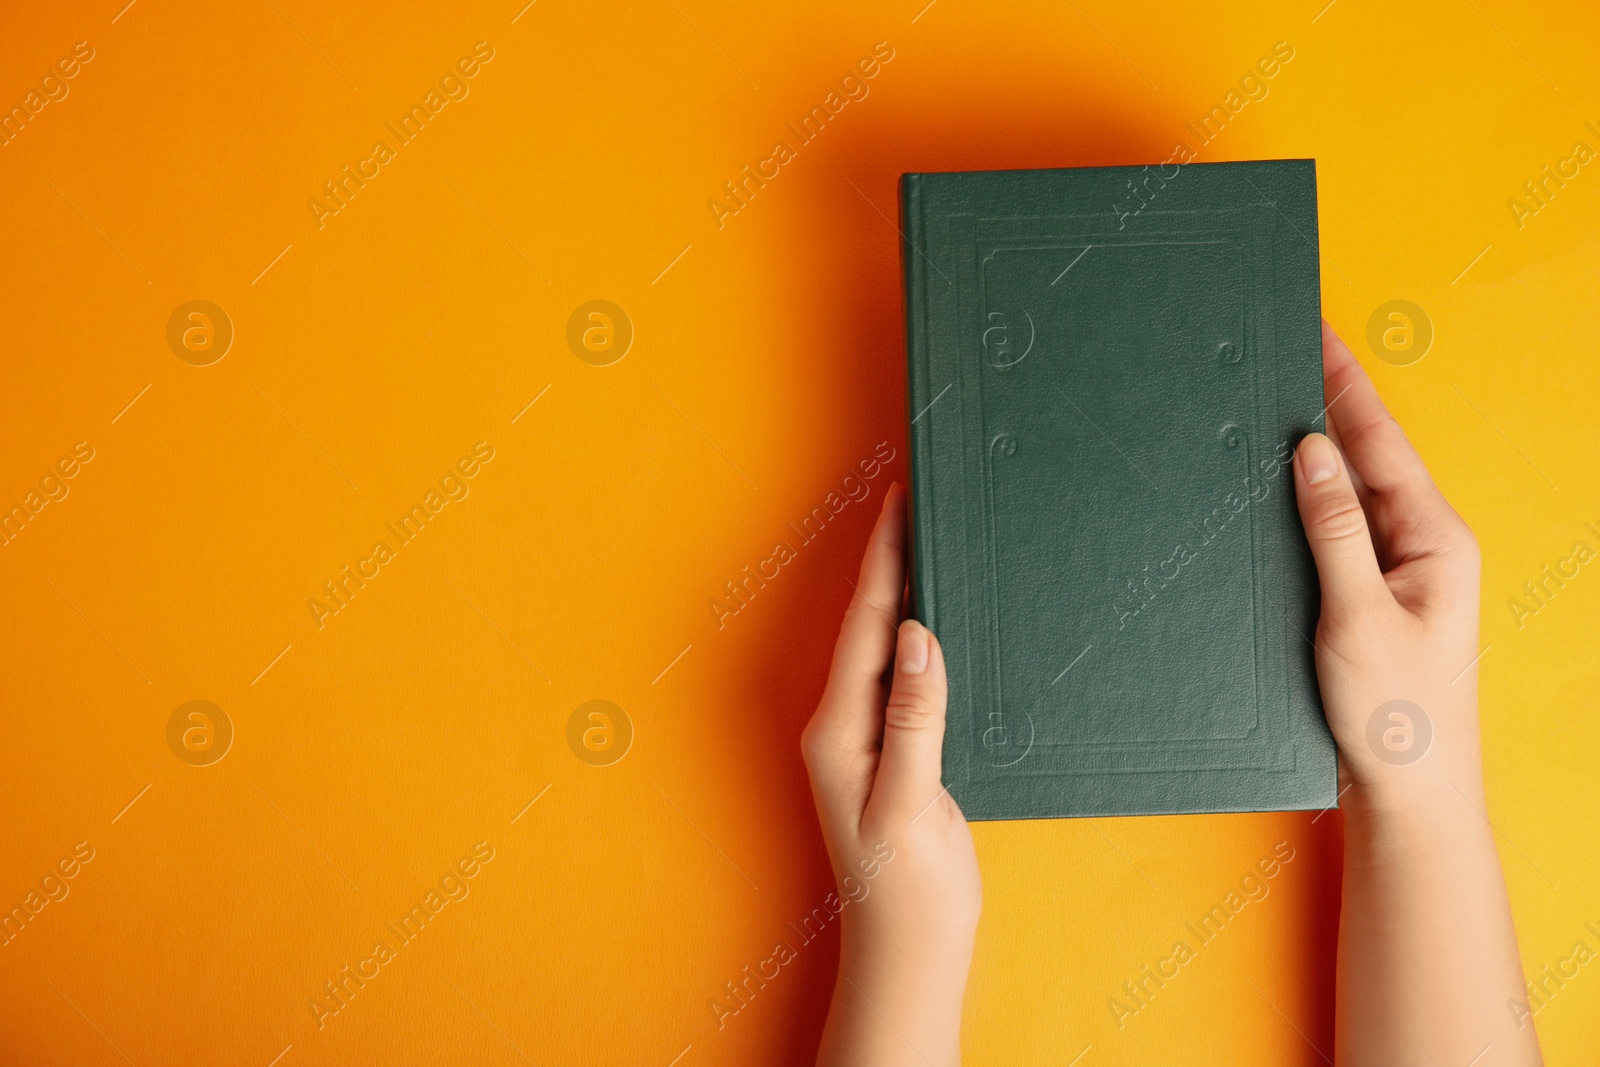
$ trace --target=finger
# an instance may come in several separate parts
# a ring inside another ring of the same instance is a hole
[[[868,543],[856,588],[839,635],[829,678],[820,703],[802,735],[802,750],[826,832],[836,835],[857,824],[870,793],[878,758],[886,688],[883,680],[893,653],[895,622],[878,614],[883,604],[897,606],[904,583],[904,495],[897,485],[891,485]]]
[[[883,678],[893,654],[898,613],[905,587],[905,493],[897,483],[890,487],[866,549],[853,596],[842,623],[827,687],[829,696],[853,705],[870,702],[870,714],[876,719],[883,696]]]
[[[1325,618],[1352,620],[1386,599],[1392,599],[1377,562],[1364,512],[1339,451],[1324,434],[1309,434],[1298,444],[1294,460],[1297,504],[1315,562],[1322,593],[1322,611]]]
[[[915,620],[908,620],[899,627],[892,687],[885,712],[882,752],[870,801],[875,817],[893,820],[916,818],[941,792],[942,746],[946,723],[947,679],[941,646],[931,632]]]
[[[1348,383],[1335,386],[1331,380],[1332,372],[1343,367],[1344,356],[1348,354],[1348,349],[1336,335],[1327,321],[1322,319],[1322,328],[1324,395],[1328,400],[1323,412],[1323,431],[1343,454],[1343,445],[1334,407],[1348,397]],[[1365,507],[1369,498],[1369,491],[1362,481],[1359,472],[1351,469],[1349,473],[1359,498]]]
[[[1355,485],[1362,488],[1380,551],[1390,567],[1438,549],[1440,532],[1459,525],[1459,520],[1434,483],[1424,463],[1381,400],[1372,381],[1331,327],[1323,322],[1325,392],[1333,397],[1328,410],[1330,434],[1348,459]]]

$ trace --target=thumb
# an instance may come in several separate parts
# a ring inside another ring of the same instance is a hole
[[[1364,511],[1354,490],[1349,471],[1336,446],[1323,434],[1313,433],[1303,438],[1296,450],[1295,459],[1297,503],[1321,585],[1323,616],[1347,620],[1389,593],[1378,565]]]
[[[941,775],[947,692],[947,681],[942,651],[934,635],[917,621],[907,620],[899,627],[891,692],[886,705],[882,751],[870,802],[890,818],[912,819],[942,791]]]

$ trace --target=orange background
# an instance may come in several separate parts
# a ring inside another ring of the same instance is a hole
[[[82,39],[96,55],[0,154],[6,275],[0,290],[0,507],[16,505],[79,440],[96,455],[0,554],[5,745],[0,750],[0,908],[17,907],[79,840],[96,854],[0,953],[0,1062],[102,1064],[403,1062],[705,1064],[805,1063],[813,1053],[836,963],[831,931],[719,1031],[707,1003],[831,888],[797,750],[873,513],[890,478],[904,478],[904,385],[894,181],[902,171],[1157,162],[1185,139],[1203,161],[1315,156],[1319,168],[1325,314],[1354,346],[1485,548],[1482,690],[1488,792],[1528,972],[1566,957],[1600,915],[1595,635],[1600,581],[1587,567],[1520,628],[1505,603],[1600,523],[1595,353],[1600,177],[1589,164],[1520,228],[1506,202],[1581,139],[1600,149],[1595,12],[1581,4],[1117,4],[835,3],[780,10],[708,0],[396,6],[99,0],[93,4],[8,6],[0,39],[0,102],[10,108]],[[987,894],[963,1037],[971,1064],[1318,1063],[1330,1053],[1340,820],[1286,815],[986,824],[975,827]],[[1297,851],[1271,889],[1121,1030],[1106,1003],[1281,840]],[[496,458],[321,631],[305,604],[481,440]],[[469,87],[320,229],[307,203],[480,40],[495,50]],[[883,442],[897,451],[889,471],[720,630],[709,603]],[[706,204],[883,40],[895,53],[857,100],[720,229]],[[496,851],[469,887],[320,1029],[309,1002],[481,840]],[[1537,1016],[1550,1063],[1574,1063],[1600,1043],[1600,964],[1590,963]],[[1396,297],[1421,304],[1437,328],[1431,352],[1412,367],[1380,363],[1365,345],[1367,317]],[[567,316],[595,297],[624,307],[636,333],[625,359],[597,368],[567,348]],[[168,315],[192,298],[217,302],[237,333],[220,363],[191,367],[166,345]],[[566,744],[568,716],[591,698],[619,704],[637,733],[620,763],[586,766]],[[167,746],[167,718],[191,698],[217,703],[237,733],[220,762],[190,767]],[[1186,130],[1281,40],[1295,56],[1208,146]]]

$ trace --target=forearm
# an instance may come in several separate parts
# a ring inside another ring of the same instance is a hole
[[[1336,1049],[1340,1067],[1477,1064],[1487,1049],[1483,1064],[1538,1065],[1541,1061],[1531,1019],[1513,1008],[1526,997],[1505,885],[1492,831],[1483,814],[1482,788],[1474,782],[1461,787],[1448,783],[1427,795],[1399,800],[1374,798],[1357,785],[1350,790],[1345,805],[1346,854],[1338,954]]]
[[[849,944],[842,947],[840,969],[817,1061],[819,1067],[953,1067],[960,1062],[960,1028],[963,996],[971,955],[971,942],[935,953],[941,958],[931,960],[924,951],[897,952],[880,947],[867,951],[853,951]]]

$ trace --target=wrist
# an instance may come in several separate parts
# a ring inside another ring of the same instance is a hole
[[[870,995],[875,989],[890,997],[927,1003],[938,1002],[942,1008],[960,1005],[969,974],[975,939],[971,933],[925,931],[921,937],[910,932],[852,929],[847,925],[841,932],[840,973]]]
[[[1405,783],[1383,782],[1353,782],[1342,803],[1345,825],[1347,867],[1377,867],[1420,862],[1436,858],[1452,862],[1467,853],[1485,849],[1494,851],[1493,834],[1485,813],[1481,783],[1477,778],[1458,784],[1448,779]]]
[[[925,930],[920,938],[911,931],[863,929],[843,928],[837,995],[866,1003],[904,1032],[925,1034],[933,1044],[957,1042],[963,1001],[973,953],[974,938],[971,933]]]

